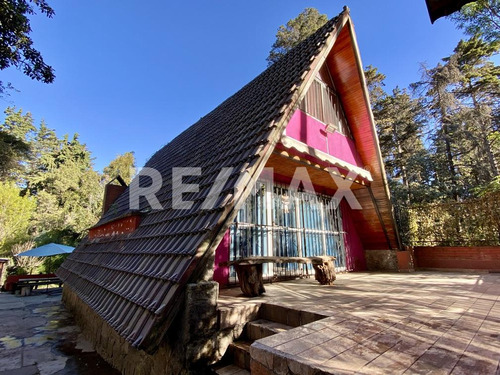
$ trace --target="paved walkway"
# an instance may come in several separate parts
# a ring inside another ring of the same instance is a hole
[[[314,373],[357,374],[500,374],[500,274],[422,273],[404,274],[358,273],[340,274],[334,286],[321,286],[311,279],[299,280],[266,285],[267,292],[264,297],[250,300],[242,296],[238,289],[222,290],[220,299],[221,305],[230,306],[235,304],[264,302],[322,314],[329,317],[310,324],[256,341],[251,348],[252,358],[258,362],[258,374],[291,373],[305,375]]]
[[[79,328],[75,324],[70,314],[66,311],[61,302],[61,294],[59,289],[59,293],[49,295],[44,293],[25,297],[16,296],[9,293],[0,293],[0,375],[47,375],[51,374],[66,375],[79,375],[120,374],[114,370],[95,352],[90,344],[82,338]]]

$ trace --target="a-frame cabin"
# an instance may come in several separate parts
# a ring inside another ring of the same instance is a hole
[[[215,279],[223,285],[232,282],[235,275],[228,267],[218,267],[225,261],[251,256],[306,256],[325,255],[336,256],[336,271],[359,271],[378,268],[395,269],[397,260],[389,253],[377,251],[368,253],[368,266],[365,251],[396,249],[400,247],[375,127],[353,26],[349,17],[345,14],[336,33],[332,33],[325,42],[325,48],[312,64],[285,127],[265,165],[266,169],[239,212],[216,252]],[[293,275],[299,267],[287,265],[275,270],[267,269],[268,276]]]
[[[80,245],[56,272],[64,282],[63,299],[100,353],[123,373],[189,373],[220,356],[224,349],[217,327],[216,309],[219,284],[226,285],[231,282],[230,269],[219,264],[233,258],[265,253],[285,256],[327,254],[336,256],[338,270],[356,271],[377,266],[394,269],[398,239],[379,146],[353,27],[347,8],[252,81],[153,155],[145,167],[158,172],[162,181],[156,194],[157,204],[152,207],[148,198],[141,195],[137,207],[131,207],[136,187],[151,184],[150,178],[140,177],[118,197]],[[190,185],[183,195],[176,193],[179,183]],[[269,266],[266,273],[295,270]]]

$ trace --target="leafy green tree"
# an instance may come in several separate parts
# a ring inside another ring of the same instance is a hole
[[[9,254],[9,248],[13,243],[21,241],[28,237],[28,231],[30,227],[32,218],[36,208],[36,200],[28,195],[20,196],[21,190],[11,182],[0,182],[0,254],[5,255]]]
[[[450,16],[451,19],[457,24],[458,28],[463,29],[467,35],[472,36],[480,34],[488,41],[500,41],[500,0],[478,0],[463,6],[460,11]]]
[[[42,257],[38,257],[24,256],[18,257],[17,255],[36,247],[36,243],[32,240],[29,240],[25,242],[21,242],[16,244],[11,247],[11,254],[15,265],[17,269],[17,274],[32,274],[44,263],[45,259]]]
[[[96,223],[101,213],[103,188],[100,182],[101,176],[93,169],[91,155],[84,144],[80,143],[76,134],[71,140],[66,136],[59,144],[58,148],[51,152],[42,155],[38,167],[30,177],[29,183],[38,201],[38,205],[35,220],[35,226],[38,234],[52,232],[52,237],[58,233],[62,236],[71,238],[69,242],[79,239],[86,229]]]
[[[33,42],[30,36],[31,30],[30,18],[39,10],[43,14],[50,18],[54,15],[54,11],[45,0],[4,0],[0,2],[0,71],[12,66],[17,68],[30,78],[46,83],[52,83],[55,77],[53,68],[45,63],[41,54],[38,50],[33,47]],[[0,80],[0,95],[4,93],[6,88],[12,87],[9,83],[6,84]]]
[[[106,183],[117,177],[119,175],[124,180],[126,184],[130,183],[136,172],[136,169],[134,152],[126,152],[125,154],[119,155],[113,160],[110,163],[103,171],[104,175],[104,180]]]
[[[5,120],[0,127],[0,152],[9,157],[1,160],[0,168],[2,178],[9,179],[18,199],[32,197],[30,201],[36,201],[29,222],[30,235],[40,244],[55,242],[76,245],[87,229],[97,222],[102,212],[103,183],[112,179],[118,174],[128,183],[135,173],[135,159],[132,151],[120,155],[106,167],[103,176],[94,170],[90,151],[79,141],[77,133],[72,138],[65,136],[61,139],[42,121],[38,127],[34,126],[31,114],[12,108],[7,108]],[[5,220],[15,220],[15,213],[6,210]],[[9,246],[16,241],[25,240],[17,236],[9,236]],[[14,149],[15,142],[21,144],[23,148]],[[4,138],[11,142],[2,144]],[[6,248],[0,242],[0,250]],[[27,232],[23,228],[21,232]]]
[[[313,8],[307,8],[295,18],[288,21],[286,25],[282,25],[280,26],[276,35],[276,40],[272,46],[270,53],[267,59],[269,65],[271,65],[277,61],[291,49],[299,43],[311,35],[328,21],[327,15],[319,13],[317,9]]]

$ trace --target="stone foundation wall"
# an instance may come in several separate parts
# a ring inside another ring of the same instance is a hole
[[[398,271],[398,267],[397,250],[365,250],[365,257],[367,266],[367,270],[372,271]]]
[[[217,310],[218,283],[214,282],[202,282],[187,285],[184,305],[159,348],[154,354],[149,354],[144,351],[134,348],[73,292],[69,287],[65,286],[63,292],[63,301],[65,305],[73,314],[84,335],[94,346],[97,352],[109,363],[125,375],[162,375],[177,374],[182,375],[203,374],[209,365],[220,359],[232,338],[233,334],[232,330],[218,331]]]

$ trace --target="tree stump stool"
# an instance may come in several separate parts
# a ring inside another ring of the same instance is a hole
[[[258,264],[236,264],[234,265],[238,278],[241,290],[245,296],[254,297],[258,296],[265,292],[263,281],[262,271],[263,267],[262,263]]]
[[[331,258],[325,257],[317,257],[312,260],[312,264],[315,271],[315,279],[322,285],[333,285],[334,281],[336,280],[336,276],[334,264]]]
[[[257,257],[246,257],[231,261],[218,263],[221,266],[229,266],[233,265],[237,274],[241,290],[245,296],[254,297],[258,296],[265,292],[263,281],[263,263],[287,263],[312,264],[315,270],[315,277],[318,282],[323,285],[332,285],[336,278],[334,264],[335,257],[331,256],[292,257],[263,256]]]

